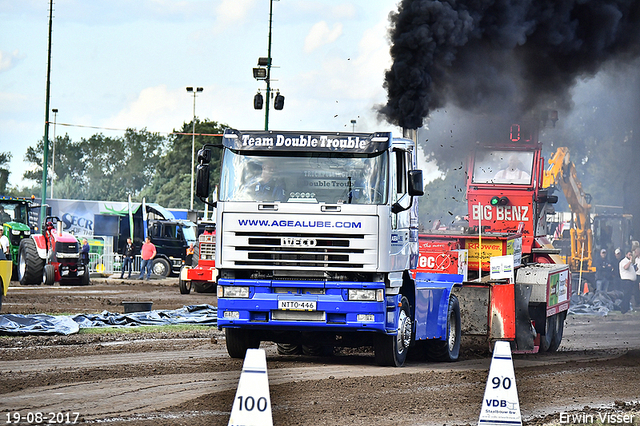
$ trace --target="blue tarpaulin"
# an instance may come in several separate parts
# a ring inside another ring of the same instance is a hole
[[[166,325],[189,324],[213,326],[217,325],[217,308],[210,305],[192,305],[174,310],[160,310],[122,314],[105,311],[99,314],[80,314],[72,316],[56,316],[40,314],[25,315],[13,314],[0,314],[0,335],[67,335],[77,333],[82,328],[139,326],[144,325]]]

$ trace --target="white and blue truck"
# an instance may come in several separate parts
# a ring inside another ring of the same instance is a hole
[[[417,169],[416,143],[410,138],[394,138],[390,132],[366,133],[296,132],[286,131],[242,131],[227,129],[222,138],[222,153],[216,217],[215,262],[217,271],[218,327],[225,330],[227,350],[231,357],[242,358],[248,348],[257,348],[262,340],[276,342],[281,353],[325,353],[335,347],[373,346],[377,364],[388,366],[402,366],[411,350],[441,361],[457,361],[460,347],[460,307],[452,289],[464,278],[440,280],[436,274],[414,273],[418,259],[418,197],[424,194],[422,171]],[[198,153],[197,194],[202,199],[211,196],[209,178],[213,145],[205,145]]]

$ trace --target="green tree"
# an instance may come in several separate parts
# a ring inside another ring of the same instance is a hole
[[[9,163],[13,155],[9,152],[2,152],[0,155],[0,194],[6,194],[7,191],[8,181],[10,173],[9,167]]]
[[[159,160],[150,185],[146,187],[142,194],[148,202],[155,202],[165,207],[189,209],[190,205],[190,197],[191,187],[190,183],[191,173],[192,136],[193,122],[183,124],[181,131],[174,131],[174,135],[168,139],[166,154]],[[215,134],[220,134],[229,126],[208,120],[200,121],[196,118],[195,133],[200,133],[195,138],[196,164],[198,150],[206,143],[220,143],[222,138],[209,136]],[[220,150],[214,149],[212,153],[211,170],[211,189],[219,181],[220,171]],[[204,204],[194,195],[194,209],[204,209]]]
[[[102,134],[96,134],[87,139],[72,141],[67,135],[56,138],[56,151],[54,196],[76,199],[117,200],[125,200],[128,194],[138,195],[151,179],[157,164],[164,151],[166,139],[158,134],[149,132],[145,129],[139,130],[127,129],[123,137],[107,137]],[[25,161],[32,163],[33,167],[23,174],[25,179],[32,179],[40,186],[42,182],[43,141],[41,139],[35,147],[28,147],[25,157]],[[49,155],[49,186],[51,183],[51,175],[52,155]],[[57,185],[61,185],[61,192],[57,192]]]

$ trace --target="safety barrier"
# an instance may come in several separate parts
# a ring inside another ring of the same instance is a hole
[[[98,273],[110,275],[122,271],[123,259],[123,255],[115,253],[100,254],[94,253],[89,253],[89,265],[90,273]],[[136,255],[134,259],[132,268],[134,272],[139,273],[142,259],[140,255]]]

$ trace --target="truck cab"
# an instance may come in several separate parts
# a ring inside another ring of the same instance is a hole
[[[417,169],[415,143],[412,139],[395,138],[388,132],[371,133],[285,132],[240,131],[228,129],[223,136],[221,170],[217,205],[215,266],[217,270],[218,325],[225,330],[229,355],[243,358],[246,350],[266,340],[299,348],[374,345],[377,362],[384,365],[402,365],[416,335],[416,329],[426,321],[415,307],[422,306],[416,284],[410,272],[416,265],[418,253],[418,196],[422,194],[422,172]],[[208,184],[210,152],[204,148],[199,154],[197,195],[202,198],[209,196]],[[449,299],[446,292],[445,317]]]

